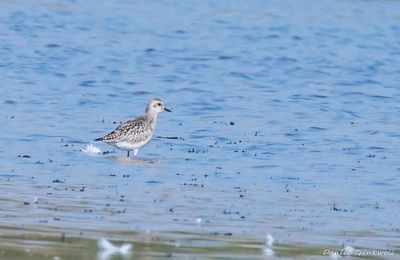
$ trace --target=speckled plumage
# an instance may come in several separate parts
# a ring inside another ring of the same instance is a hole
[[[156,123],[158,114],[163,111],[167,111],[170,112],[170,110],[165,108],[161,100],[156,98],[151,100],[146,110],[145,114],[139,117],[134,120],[130,120],[121,124],[114,130],[108,134],[103,137],[95,139],[95,141],[101,141],[108,144],[112,145],[120,149],[127,150],[128,152],[128,158],[129,156],[129,151],[132,150],[134,151],[134,155],[136,155],[139,149],[147,144],[152,138]]]
[[[134,143],[142,142],[148,139],[151,139],[155,126],[156,122],[156,118],[150,115],[146,114],[139,117],[134,120],[130,120],[119,125],[115,130],[101,138],[101,141],[108,143],[122,142],[124,141]]]

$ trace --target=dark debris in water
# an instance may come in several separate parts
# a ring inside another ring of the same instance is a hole
[[[382,207],[378,204],[380,203],[376,202],[374,208],[375,209],[381,209]]]
[[[152,93],[145,91],[136,91],[132,93],[135,95],[149,95]]]
[[[311,130],[314,131],[324,131],[328,130],[328,129],[321,127],[313,126],[308,128]]]
[[[163,183],[163,182],[155,180],[150,180],[145,183],[152,184],[158,184]]]
[[[332,207],[331,210],[339,212],[353,212],[353,210],[343,209],[344,208],[339,208],[336,206],[336,202],[335,204],[334,202]]]
[[[235,56],[222,55],[217,58],[220,60],[229,60],[235,58]]]
[[[197,187],[202,187],[203,189],[204,185],[204,184],[190,183],[183,183],[184,186]]]
[[[171,137],[166,136],[168,137],[160,136],[156,136],[156,138],[162,139],[177,140],[184,140],[184,138],[175,136],[169,136]]]
[[[60,47],[60,45],[56,44],[48,44],[44,47],[51,48],[56,48]]]
[[[29,155],[24,154],[26,155],[18,155],[19,158],[31,158],[31,156]]]
[[[12,105],[16,104],[16,102],[12,100],[7,100],[2,103]]]
[[[116,153],[116,151],[103,151],[102,154],[104,155],[112,153]]]
[[[138,84],[136,82],[128,81],[129,82],[125,82],[124,84],[132,86]]]
[[[215,124],[220,124],[234,126],[235,124],[235,122],[231,121],[228,123],[228,122],[214,121],[212,122]]]
[[[238,211],[233,211],[225,209],[223,212],[223,214],[228,215],[240,215],[240,212]]]
[[[94,86],[97,82],[93,80],[88,80],[81,82],[79,85],[83,87],[90,87]]]
[[[188,153],[197,153],[195,154],[200,153],[208,153],[208,150],[207,149],[205,150],[196,149],[196,151],[193,147],[192,149],[190,149],[189,148]]]

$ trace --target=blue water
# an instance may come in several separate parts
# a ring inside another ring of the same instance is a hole
[[[140,1],[42,1],[24,2],[2,1],[0,5],[0,132],[0,176],[1,196],[0,225],[17,229],[31,227],[40,229],[93,230],[113,234],[120,232],[213,234],[215,240],[230,232],[233,238],[263,240],[268,232],[284,243],[294,243],[382,248],[399,247],[400,173],[400,68],[400,1]],[[110,154],[91,156],[81,151],[92,140],[109,132],[122,122],[140,115],[152,97],[161,98],[174,112],[160,114],[155,136],[179,138],[175,139],[156,138],[139,153],[139,160],[133,163],[121,160],[126,154],[102,143],[97,146]],[[24,205],[36,197],[37,204]]]

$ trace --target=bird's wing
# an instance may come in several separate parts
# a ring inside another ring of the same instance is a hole
[[[145,118],[139,116],[139,118],[125,122],[120,125],[113,131],[107,135],[103,137],[103,142],[121,142],[125,141],[132,142],[138,142],[146,140],[148,137],[149,130],[145,121]]]

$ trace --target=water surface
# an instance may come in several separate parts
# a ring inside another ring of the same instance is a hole
[[[0,5],[0,132],[0,200],[0,253],[8,259],[53,259],[54,255],[66,259],[96,259],[97,255],[96,239],[103,237],[134,244],[132,257],[223,258],[264,258],[265,236],[269,233],[276,238],[275,255],[285,257],[320,257],[325,247],[338,248],[348,245],[356,248],[399,249],[400,97],[399,78],[400,40],[400,1],[247,1],[243,2],[221,1],[155,1],[42,1],[26,2],[2,1]],[[92,140],[109,132],[120,123],[143,113],[147,103],[153,97],[160,97],[174,112],[160,114],[154,140],[140,152],[138,161],[125,161],[125,153],[105,145],[98,145],[107,154],[92,156],[80,151]]]

